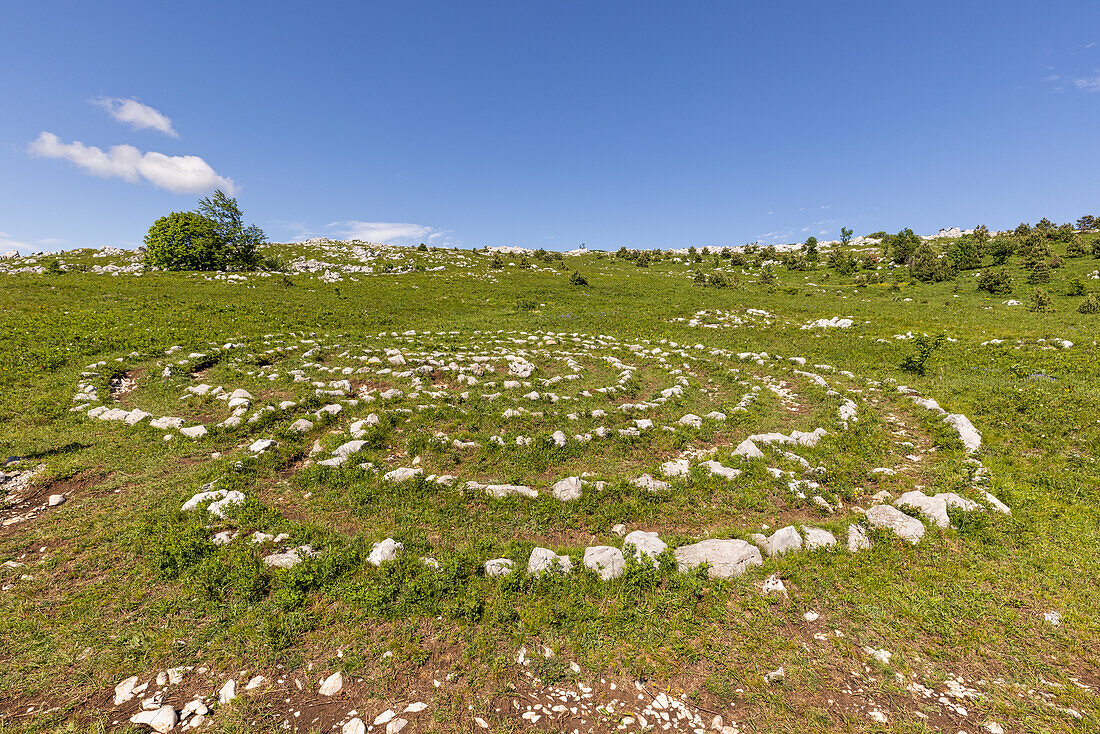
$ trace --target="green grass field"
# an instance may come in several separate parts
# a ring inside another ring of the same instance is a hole
[[[974,268],[937,282],[913,281],[907,268],[854,269],[667,253],[646,263],[603,252],[546,260],[520,254],[306,244],[269,246],[286,272],[226,274],[93,271],[132,265],[129,252],[97,257],[90,251],[27,261],[7,261],[0,276],[0,459],[8,457],[0,531],[0,732],[145,731],[129,717],[201,698],[207,712],[199,729],[213,732],[344,731],[464,731],[1009,732],[1084,732],[1100,730],[1100,315],[1077,310],[1089,292],[1100,293],[1099,260],[1052,247],[1065,261],[1038,285],[1019,255],[1007,260],[1011,293],[979,292]],[[771,556],[730,578],[678,567],[674,549],[709,538],[747,540],[789,525],[830,531],[838,545]],[[864,510],[913,490],[959,493],[982,509],[951,511],[946,529],[907,507],[926,527],[919,544],[869,526],[870,548],[848,552],[850,525],[865,527]],[[581,562],[588,546],[624,547],[618,526],[657,533],[671,548],[653,563],[628,553],[622,575],[605,581]],[[900,386],[970,419],[983,438],[973,456],[938,414],[916,404]],[[827,431],[815,446],[765,444],[760,459],[733,453],[750,434]],[[181,505],[210,483],[245,496],[220,516]],[[571,558],[570,573],[527,573],[528,558],[537,546]],[[919,374],[901,368],[923,334],[947,337]],[[186,390],[199,384],[249,392],[237,426],[227,400]],[[152,414],[136,425],[88,417],[81,404]],[[162,415],[209,429],[201,439],[148,425]],[[292,568],[271,567],[264,557],[304,545],[314,552]],[[584,479],[581,498],[560,501],[549,490],[562,478]],[[372,548],[387,537],[403,544],[395,559],[370,563]],[[115,705],[115,686],[132,675],[149,687]],[[479,485],[523,485],[538,495],[494,497]],[[337,696],[318,695],[319,682],[339,671],[344,680]],[[341,465],[322,465],[352,439],[364,443]],[[512,574],[489,577],[484,562],[510,558]],[[644,473],[670,484],[654,493],[631,483]],[[686,458],[687,476],[661,475],[663,463]],[[708,472],[707,459],[742,472],[731,480]],[[850,328],[804,326],[834,316],[853,320]],[[384,478],[398,468],[422,470],[404,483]],[[985,489],[1012,509],[1005,515],[982,499]],[[220,703],[217,692],[232,678],[238,696]],[[846,428],[839,409],[847,400],[857,408]],[[764,581],[774,576],[786,591],[765,593]],[[259,453],[248,448],[260,438],[276,442]]]

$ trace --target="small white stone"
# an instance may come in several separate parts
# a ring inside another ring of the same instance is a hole
[[[339,671],[334,673],[324,680],[319,689],[319,694],[325,696],[334,696],[340,693],[343,687],[343,679],[342,675]]]

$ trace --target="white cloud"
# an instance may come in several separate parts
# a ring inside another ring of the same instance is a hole
[[[145,180],[157,187],[176,193],[200,193],[219,188],[231,195],[237,190],[233,180],[220,176],[203,158],[196,156],[170,156],[156,152],[143,153],[131,145],[116,145],[106,151],[94,146],[86,146],[78,140],[68,144],[61,142],[57,135],[44,131],[29,145],[29,151],[33,156],[69,160],[89,174],[106,178],[119,178],[135,184]]]
[[[132,98],[101,97],[90,100],[91,103],[104,108],[115,120],[129,125],[135,129],[151,129],[173,137],[179,138],[178,133],[172,127],[171,119],[159,111]]]
[[[1092,77],[1080,78],[1074,80],[1074,85],[1079,89],[1090,92],[1100,92],[1100,74]]]
[[[377,222],[367,222],[355,220],[347,220],[329,223],[326,227],[334,235],[344,239],[357,239],[365,242],[400,245],[415,244],[441,238],[444,233],[432,227],[409,223]]]
[[[14,249],[24,251],[29,251],[31,248],[27,243],[16,240],[5,232],[0,231],[0,254]]]

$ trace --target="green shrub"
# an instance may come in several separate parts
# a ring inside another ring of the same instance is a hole
[[[994,295],[1001,295],[1011,293],[1012,291],[1011,277],[1007,271],[1003,269],[997,270],[987,270],[981,273],[977,282],[979,290],[987,292]]]
[[[589,284],[587,280],[584,276],[579,274],[577,271],[573,271],[570,277],[569,281],[572,286],[581,287],[587,287]]]
[[[1032,294],[1031,301],[1029,305],[1030,310],[1036,312],[1050,312],[1054,310],[1053,304],[1052,300],[1045,290],[1041,289],[1035,289]]]
[[[1077,309],[1080,314],[1094,314],[1100,312],[1100,300],[1095,293],[1089,293]]]
[[[946,334],[942,332],[934,336],[922,335],[913,339],[914,353],[906,356],[900,364],[901,369],[922,376],[926,374],[927,364],[933,353],[940,348],[946,339]]]
[[[1034,285],[1048,283],[1051,279],[1051,267],[1045,262],[1040,261],[1032,267],[1027,279],[1028,283]]]

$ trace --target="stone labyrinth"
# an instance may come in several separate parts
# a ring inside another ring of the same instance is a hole
[[[979,459],[981,436],[968,419],[903,386],[869,380],[795,355],[738,352],[665,340],[628,343],[611,337],[568,333],[406,331],[368,338],[313,334],[268,335],[253,343],[212,344],[89,364],[75,393],[73,411],[132,432],[159,431],[166,441],[210,441],[219,434],[236,438],[237,448],[219,459],[274,462],[281,451],[298,446],[292,471],[349,473],[354,482],[394,485],[413,483],[444,495],[459,493],[476,513],[501,502],[512,515],[523,515],[525,503],[584,502],[597,509],[607,497],[653,508],[640,524],[626,518],[603,529],[604,543],[582,549],[555,547],[549,529],[525,558],[484,558],[484,574],[576,574],[583,566],[607,581],[623,574],[630,553],[639,561],[670,557],[682,572],[706,564],[712,577],[734,577],[778,554],[813,551],[858,553],[887,532],[917,544],[930,526],[949,527],[949,507],[962,512],[1010,511],[988,491],[988,474]],[[231,510],[247,498],[214,482],[183,495],[182,510],[208,513],[216,544],[253,542],[269,567],[288,568],[315,551],[287,534],[241,533]],[[407,551],[399,540],[384,538],[375,543],[369,561],[378,566]],[[944,462],[958,479],[949,491],[923,491]],[[882,464],[852,471],[851,447],[865,447]],[[442,542],[420,555],[432,567],[449,552]]]

